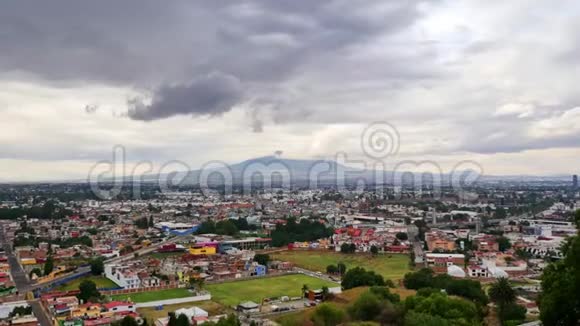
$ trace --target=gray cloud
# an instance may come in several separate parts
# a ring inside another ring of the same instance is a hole
[[[96,113],[99,108],[100,107],[96,104],[87,104],[84,109],[84,111],[88,114],[92,114]]]
[[[170,125],[193,126],[195,133],[188,134],[180,145],[173,140],[180,135],[165,138],[157,147],[172,147],[177,153],[191,147],[191,138],[211,131],[206,150],[219,151],[218,138],[231,139],[219,124],[238,124],[247,130],[248,147],[267,138],[254,133],[276,134],[276,143],[291,155],[293,150],[302,153],[296,138],[317,141],[317,132],[333,134],[333,128],[384,120],[394,123],[406,136],[408,152],[450,155],[467,152],[489,155],[577,145],[580,130],[560,135],[557,127],[538,137],[533,131],[549,122],[558,127],[578,116],[555,119],[580,103],[575,87],[578,83],[578,5],[566,5],[566,11],[557,6],[539,5],[536,10],[543,13],[541,20],[528,10],[526,2],[468,2],[460,7],[449,1],[394,0],[390,1],[312,0],[275,1],[265,0],[224,1],[154,0],[51,1],[19,0],[0,4],[0,82],[41,86],[34,103],[27,95],[18,104],[13,98],[22,88],[0,94],[3,129],[35,115],[36,138],[28,141],[29,150],[12,147],[2,157],[39,158],[47,147],[55,152],[45,156],[60,160],[71,155],[70,142],[79,141],[77,149],[103,148],[132,139],[146,150]],[[514,109],[495,115],[497,109],[509,103],[533,103],[534,110]],[[80,111],[86,103],[98,103],[112,110],[114,117],[103,114],[85,115],[96,110],[91,104]],[[61,146],[49,147],[42,135],[64,133]],[[64,124],[74,114],[79,114],[79,128],[69,129]],[[344,136],[328,147],[332,149],[352,140]],[[202,125],[191,117],[217,117]],[[246,111],[239,120],[238,112],[227,114],[234,106]],[[59,90],[49,98],[45,96],[46,89]],[[180,115],[182,120],[155,121]],[[89,149],[85,157],[101,155]],[[86,138],[74,137],[84,131]],[[125,107],[125,98],[132,98]]]
[[[220,73],[213,73],[199,77],[187,84],[171,85],[167,85],[160,88],[153,93],[150,104],[145,104],[142,99],[134,99],[129,102],[129,107],[128,116],[134,120],[139,120],[148,121],[167,118],[178,115],[211,116],[217,116],[228,111],[242,99],[243,95],[243,89],[239,80],[233,76]]]

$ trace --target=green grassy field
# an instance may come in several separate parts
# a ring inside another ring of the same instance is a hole
[[[80,283],[85,280],[89,280],[95,282],[97,288],[115,288],[119,286],[112,281],[105,277],[101,276],[89,276],[87,277],[82,277],[67,283],[56,288],[56,290],[63,291],[78,290]]]
[[[344,263],[349,268],[358,267],[362,267],[368,270],[372,270],[380,274],[387,279],[395,281],[403,278],[404,274],[410,271],[409,266],[409,256],[404,254],[383,254],[375,256],[368,254],[344,254],[328,251],[301,251],[296,250],[292,251],[285,251],[273,254],[273,259],[285,261],[289,261],[300,267],[310,270],[315,271],[325,272],[328,265],[335,265],[340,262]]]
[[[253,280],[232,282],[206,285],[206,289],[210,291],[212,295],[212,300],[227,306],[236,305],[245,301],[253,301],[259,304],[263,298],[267,298],[283,296],[300,296],[302,286],[305,284],[312,289],[319,289],[324,286],[331,287],[339,286],[338,284],[326,281],[301,274],[295,274],[291,275],[286,275],[278,277],[254,279]]]
[[[136,293],[119,295],[113,295],[111,300],[119,300],[123,301],[129,299],[130,297],[131,301],[136,303],[153,301],[170,299],[187,297],[193,295],[187,290],[189,289],[181,288],[179,289],[172,289],[156,291]]]

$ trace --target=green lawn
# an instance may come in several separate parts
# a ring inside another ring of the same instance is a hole
[[[177,289],[172,289],[146,292],[136,293],[117,295],[112,295],[112,300],[119,300],[123,301],[130,298],[132,302],[138,303],[142,302],[146,302],[178,298],[182,298],[192,296],[192,293],[187,290],[189,289],[182,288]]]
[[[240,281],[206,285],[206,289],[210,291],[212,295],[212,300],[227,306],[236,305],[245,301],[252,301],[259,303],[265,298],[285,296],[295,297],[300,295],[302,286],[305,284],[312,289],[319,289],[324,286],[331,287],[340,286],[336,283],[328,282],[320,279],[300,274],[294,274],[268,278],[262,278],[244,281]]]
[[[80,283],[85,280],[89,280],[95,282],[97,288],[115,288],[119,286],[112,281],[105,277],[101,276],[88,276],[79,278],[55,288],[57,290],[61,291],[78,290]]]
[[[325,273],[328,265],[335,265],[340,262],[344,263],[349,268],[358,267],[362,267],[368,270],[372,270],[380,274],[386,279],[390,279],[395,281],[403,278],[404,274],[410,271],[409,266],[409,256],[404,254],[382,254],[375,256],[368,254],[345,254],[328,251],[303,251],[295,250],[293,251],[285,251],[273,254],[273,259],[291,262],[298,266],[306,269]]]

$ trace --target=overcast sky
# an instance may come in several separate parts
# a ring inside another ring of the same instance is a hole
[[[400,135],[399,154],[388,160],[433,160],[447,170],[463,159],[479,161],[486,174],[580,174],[580,6],[574,1],[465,0],[459,1],[418,1],[410,0],[364,1],[263,0],[247,1],[137,0],[61,1],[19,0],[0,3],[0,181],[48,180],[84,177],[96,161],[111,159],[113,145],[124,145],[129,164],[148,159],[158,165],[177,158],[196,168],[208,160],[239,161],[283,151],[284,158],[330,158],[339,150],[354,158],[365,158],[360,148],[360,135],[368,124],[383,120],[396,127]]]

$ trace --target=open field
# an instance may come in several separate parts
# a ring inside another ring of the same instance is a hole
[[[295,274],[269,278],[261,278],[250,280],[207,285],[206,289],[211,292],[213,300],[227,306],[236,305],[245,301],[252,301],[259,303],[265,298],[284,296],[288,296],[293,297],[300,296],[302,286],[305,284],[312,289],[319,289],[324,286],[331,287],[339,286],[338,284],[301,274]]]
[[[119,300],[123,301],[129,298],[135,303],[155,301],[162,300],[178,298],[182,298],[192,296],[192,294],[188,289],[182,288],[175,289],[171,289],[156,291],[144,292],[127,294],[117,295],[112,295],[112,300]]]
[[[158,259],[162,260],[163,259],[173,257],[179,257],[185,254],[185,252],[153,252],[142,256],[140,257],[144,257]]]
[[[296,311],[272,317],[273,320],[283,326],[297,326],[309,324],[311,316],[315,309],[316,308],[309,308],[303,311]],[[368,287],[360,287],[346,290],[342,293],[335,296],[329,303],[334,306],[342,310],[346,310],[349,304],[353,302],[362,294],[368,290]],[[411,295],[415,295],[417,291],[398,288],[394,288],[390,292],[398,294],[402,300]]]
[[[78,290],[81,282],[85,280],[89,280],[95,282],[97,288],[117,288],[118,286],[117,284],[105,277],[101,276],[89,276],[87,277],[83,277],[73,280],[54,289],[56,290],[63,291]]]
[[[273,259],[292,262],[297,266],[310,270],[315,271],[325,272],[328,265],[335,265],[340,262],[344,263],[348,269],[355,267],[362,267],[368,270],[372,270],[380,274],[387,279],[395,281],[403,278],[404,274],[410,271],[408,266],[409,260],[409,256],[404,254],[383,254],[375,256],[368,254],[345,254],[329,251],[305,251],[296,250],[292,251],[284,251],[273,254]]]
[[[148,321],[150,325],[154,322],[159,318],[166,317],[168,313],[183,308],[189,308],[193,306],[196,306],[207,311],[210,316],[219,315],[225,313],[226,309],[218,303],[211,301],[202,301],[200,302],[193,302],[177,304],[169,305],[164,305],[162,310],[155,310],[157,307],[139,308],[136,310]]]

